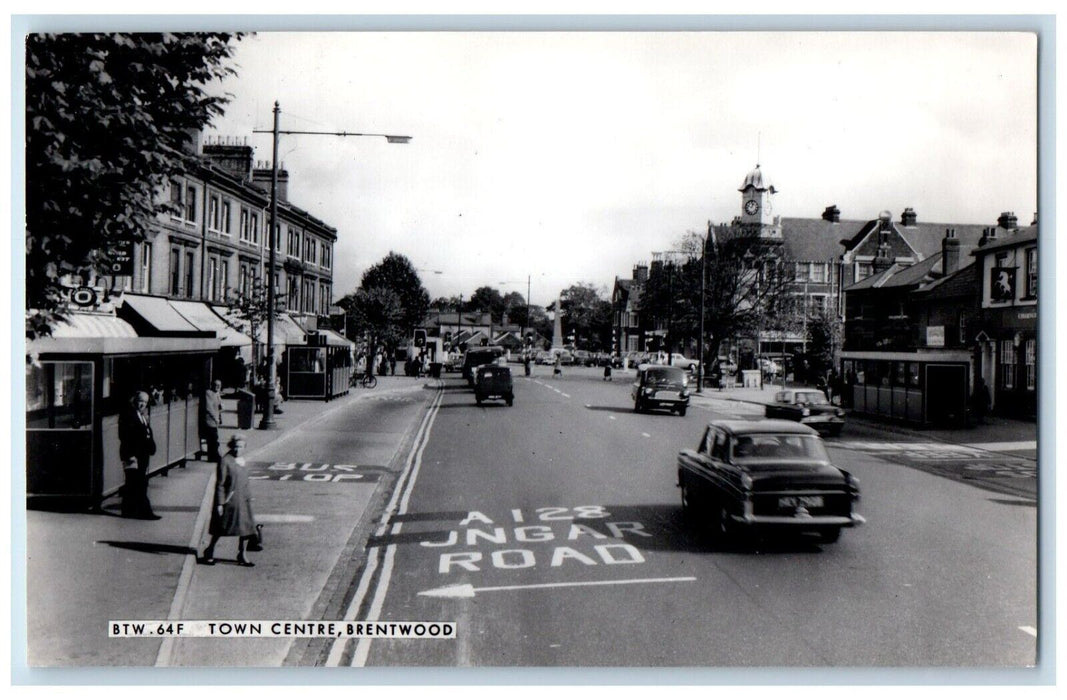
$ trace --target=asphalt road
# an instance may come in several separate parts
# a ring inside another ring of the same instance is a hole
[[[708,666],[876,666],[1021,667],[1036,662],[1036,511],[1033,504],[911,468],[876,451],[829,446],[831,457],[859,477],[863,496],[859,510],[869,521],[829,546],[799,539],[718,552],[681,520],[675,473],[676,451],[694,445],[714,411],[694,406],[684,418],[666,413],[634,414],[626,381],[603,382],[597,370],[568,369],[558,380],[544,367],[527,380],[518,366],[514,407],[491,402],[479,408],[458,375],[446,375],[446,389],[427,415],[392,510],[366,547],[374,570],[365,572],[348,614],[361,620],[456,621],[456,640],[379,640],[343,643],[329,650],[328,665],[412,666]],[[847,428],[838,444],[856,440]]]

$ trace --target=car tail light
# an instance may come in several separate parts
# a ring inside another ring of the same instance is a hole
[[[806,417],[811,415],[811,412],[809,408],[803,408],[801,412],[802,416]]]

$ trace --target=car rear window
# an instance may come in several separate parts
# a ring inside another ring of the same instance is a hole
[[[818,460],[829,461],[823,442],[815,435],[762,435],[742,435],[734,438],[731,451],[733,462],[740,464],[771,464],[785,462]]]
[[[810,392],[797,392],[796,397],[796,403],[820,404],[826,404],[828,401],[824,393],[816,391]]]
[[[646,370],[646,382],[650,384],[663,384],[673,382],[682,382],[686,376],[683,370],[679,368],[667,367],[655,367]]]

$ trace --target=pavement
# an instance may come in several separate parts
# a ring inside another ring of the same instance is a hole
[[[378,491],[392,488],[390,479],[345,488],[346,502],[337,508],[346,518],[314,547],[293,546],[280,553],[270,551],[281,544],[265,535],[265,552],[249,556],[260,559],[259,568],[249,570],[221,560],[215,567],[198,566],[197,556],[206,544],[206,529],[212,502],[215,464],[204,461],[189,461],[184,468],[174,468],[149,480],[149,497],[160,520],[132,520],[119,517],[119,498],[107,499],[100,512],[27,511],[27,664],[31,667],[155,666],[214,666],[241,665],[241,659],[220,657],[209,645],[182,647],[186,640],[105,637],[110,620],[225,619],[304,619],[337,576],[334,569],[366,511],[381,500]],[[430,396],[437,380],[381,376],[376,389],[357,389],[333,401],[290,401],[282,403],[275,430],[237,430],[236,400],[224,398],[224,417],[220,437],[223,445],[234,432],[246,435],[249,459],[329,412],[363,400],[416,391]],[[410,413],[407,425],[390,434],[391,445],[378,445],[401,461],[425,408]],[[283,666],[292,640],[249,640],[264,648],[249,650],[267,666]],[[291,593],[284,583],[299,576],[301,581],[314,580],[318,587],[293,586]],[[275,509],[284,510],[284,505],[257,501],[257,514]],[[222,540],[218,548],[234,548],[233,541]],[[277,590],[287,590],[286,600],[278,600]],[[242,604],[234,606],[235,590]],[[205,647],[214,655],[203,657]]]

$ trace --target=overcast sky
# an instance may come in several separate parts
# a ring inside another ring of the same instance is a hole
[[[290,171],[290,200],[338,229],[334,283],[335,298],[355,289],[364,270],[394,249],[418,266],[431,297],[471,293],[482,284],[525,294],[527,277],[532,276],[532,303],[545,305],[568,285],[587,281],[609,293],[615,277],[629,277],[634,263],[671,248],[681,236],[740,214],[739,184],[758,161],[779,190],[774,211],[785,217],[819,217],[826,205],[837,204],[844,219],[868,220],[912,206],[922,222],[994,224],[999,212],[1012,210],[1027,224],[1036,210],[1036,40],[1031,35],[998,33],[417,33],[262,33],[240,42],[236,56],[239,75],[225,86],[235,99],[208,134],[250,139],[259,160],[270,161],[270,136],[250,132],[271,127],[273,101],[281,102],[281,129],[390,133],[414,137],[409,145],[389,145],[382,139],[283,135],[278,159]]]

